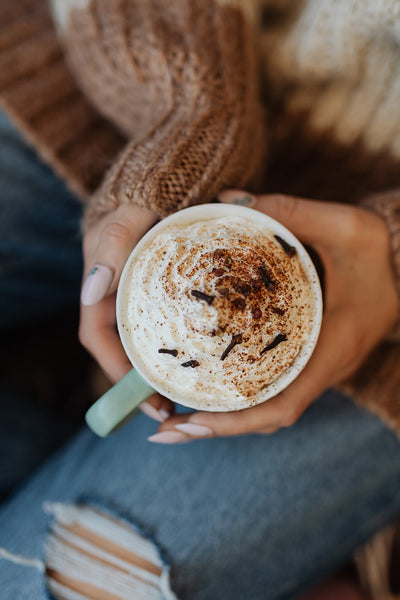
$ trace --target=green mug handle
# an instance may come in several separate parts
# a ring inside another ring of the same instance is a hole
[[[85,418],[87,425],[91,428],[93,432],[102,437],[105,437],[122,426],[137,414],[139,405],[156,391],[140,376],[136,370],[132,369],[116,384],[111,388],[92,405],[86,413]]]

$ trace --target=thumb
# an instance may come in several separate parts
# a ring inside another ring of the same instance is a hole
[[[313,245],[326,243],[330,231],[334,236],[334,231],[340,231],[343,225],[344,212],[352,208],[330,202],[326,202],[311,200],[280,194],[274,194],[254,195],[247,192],[236,190],[225,190],[217,196],[219,201],[253,208],[262,212],[273,218],[289,229],[293,234],[307,244]]]
[[[86,306],[92,306],[108,295],[112,294],[117,288],[121,273],[127,259],[135,246],[145,232],[153,225],[156,220],[154,213],[146,209],[135,206],[125,206],[118,209],[95,226],[94,231],[89,230],[87,234],[88,240],[84,240],[84,258],[85,266],[84,273],[85,277],[81,293],[81,303]]]

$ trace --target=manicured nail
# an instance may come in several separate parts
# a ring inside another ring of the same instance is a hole
[[[166,444],[170,444],[181,443],[190,441],[190,438],[186,435],[177,431],[163,431],[148,437],[148,441],[156,443]]]
[[[253,195],[243,192],[232,190],[228,190],[222,192],[217,196],[220,201],[226,203],[231,203],[237,205],[248,207],[254,207],[256,203],[256,199]]]
[[[169,412],[165,409],[164,408],[160,408],[159,411],[158,411],[161,416],[163,420],[163,421],[170,417],[171,416],[170,412]]]
[[[94,305],[104,297],[109,287],[113,277],[113,273],[108,267],[101,265],[95,265],[88,274],[83,285],[81,292],[81,301],[83,305],[88,306]]]
[[[145,401],[141,403],[139,407],[142,412],[149,417],[159,422],[163,422],[165,420],[170,416],[168,412],[164,409],[160,409],[158,410],[153,406],[149,403]]]
[[[190,423],[179,424],[175,425],[175,429],[177,429],[191,436],[202,437],[210,436],[214,434],[213,430],[208,427],[196,424]]]

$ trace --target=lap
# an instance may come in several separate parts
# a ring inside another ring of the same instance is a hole
[[[271,436],[255,436],[197,441],[186,445],[165,447],[148,444],[146,437],[154,431],[154,424],[142,415],[122,430],[104,441],[85,430],[56,457],[46,464],[32,480],[0,513],[1,546],[21,554],[41,556],[47,523],[41,507],[44,501],[75,502],[83,499],[103,505],[117,514],[122,514],[151,532],[165,550],[172,564],[172,582],[179,596],[197,600],[289,598],[347,559],[358,545],[397,514],[400,508],[400,446],[396,437],[378,420],[334,393],[328,393],[311,408],[296,425]],[[13,586],[14,597],[32,585],[33,575],[23,571],[17,581],[11,580],[4,560],[0,569],[8,587]],[[31,598],[37,600],[45,597],[41,587]],[[21,536],[21,531],[29,531],[29,536]]]

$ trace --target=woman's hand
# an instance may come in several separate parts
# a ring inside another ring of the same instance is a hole
[[[116,327],[116,291],[122,270],[127,259],[132,250],[144,234],[157,220],[155,215],[150,210],[135,206],[123,205],[104,217],[88,230],[83,239],[84,268],[84,281],[81,294],[81,311],[79,333],[81,343],[95,358],[112,382],[116,382],[124,376],[132,367],[122,347]],[[160,422],[172,413],[172,403],[158,395],[154,395],[145,403],[141,405],[142,410]]]
[[[321,258],[325,271],[325,291],[324,314],[320,336],[312,357],[298,378],[287,388],[271,400],[251,408],[235,412],[221,413],[198,412],[173,416],[162,424],[157,435],[152,437],[151,441],[163,443],[182,442],[201,437],[228,436],[249,433],[271,433],[295,423],[308,406],[326,389],[350,376],[360,365],[377,343],[388,334],[398,318],[399,310],[395,281],[391,266],[389,236],[384,222],[375,214],[366,210],[346,205],[306,200],[279,195],[266,195],[255,198],[243,192],[227,191],[221,194],[220,201],[249,205],[271,216],[288,228],[304,243],[313,247]]]

